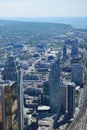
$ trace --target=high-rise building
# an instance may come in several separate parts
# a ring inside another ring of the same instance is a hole
[[[65,44],[63,47],[63,58],[66,58],[66,52],[67,54],[66,49],[67,49]]]
[[[17,99],[18,111],[17,110],[18,114],[16,114],[16,115],[18,119],[18,130],[23,130],[24,121],[23,120],[23,90],[22,81],[20,80],[22,80],[21,76],[23,75],[21,75],[20,66],[18,62],[17,62],[13,55],[10,55],[10,57],[9,55],[6,63],[5,66],[3,73],[3,80],[8,81],[6,80],[15,81],[17,84],[15,87],[17,86],[17,92],[16,90],[17,95]],[[9,87],[6,88],[9,89]]]
[[[19,122],[18,116],[19,112],[18,114],[19,111],[18,108],[19,110],[18,105],[18,96],[17,98],[18,94],[17,96],[18,87],[16,82],[7,82],[9,83],[5,83],[1,84],[0,89],[2,97],[1,98],[2,115],[2,130],[19,130],[18,124]]]
[[[2,86],[0,84],[0,130],[5,130],[5,112],[4,99],[4,91]]]
[[[52,113],[56,113],[59,114],[60,113],[61,103],[61,94],[60,79],[60,59],[56,60],[51,69],[49,76],[49,93],[50,97],[49,95],[50,99],[50,103],[51,111]]]
[[[9,55],[11,56],[8,56],[8,58],[5,64],[4,70],[3,73],[3,80],[6,80],[17,81],[17,73],[18,67],[17,69],[17,64],[16,60],[13,55]]]
[[[73,81],[76,85],[80,85],[82,88],[83,84],[83,65],[80,63],[73,63],[72,66],[72,83]]]
[[[2,130],[2,99],[1,88],[0,91],[0,129]]]
[[[67,81],[63,81],[62,84],[61,97],[61,111],[62,113],[66,113],[67,114],[69,118],[73,118],[75,111],[75,84],[72,82]]]
[[[43,84],[43,104],[45,105],[49,105],[49,81],[45,81]]]
[[[72,56],[77,55],[78,55],[78,40],[76,39],[77,40],[73,40],[71,41],[72,45],[71,54]]]
[[[69,118],[73,118],[75,111],[75,84],[70,82],[70,83],[67,84],[66,93],[66,111],[68,115]]]
[[[61,97],[61,112],[62,114],[66,113],[66,90],[67,86],[66,88],[66,82],[63,81],[62,84]]]
[[[78,44],[79,46],[78,41],[77,39],[73,40],[67,40],[65,41],[65,45],[70,45],[71,47],[71,55],[74,56],[78,55]]]

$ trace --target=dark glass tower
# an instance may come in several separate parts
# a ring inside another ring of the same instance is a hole
[[[73,63],[72,66],[72,82],[73,82],[77,85],[81,85],[79,86],[83,87],[83,82],[84,78],[83,73],[84,69],[83,71],[83,65],[80,63]]]
[[[8,56],[8,58],[4,68],[3,75],[3,80],[6,80],[17,81],[17,64],[15,58],[12,56]]]
[[[66,58],[66,49],[67,49],[65,44],[63,47],[63,58]]]
[[[73,118],[75,111],[75,84],[73,83],[69,84],[67,86],[67,105],[66,103],[67,108],[66,109],[68,110],[66,110],[68,114],[69,118]]]
[[[46,80],[43,84],[43,104],[45,105],[49,105],[49,82],[47,81]]]
[[[72,42],[72,47],[71,54],[72,56],[77,55],[78,55],[78,40],[77,39],[70,42]]]
[[[2,86],[0,84],[0,130],[5,130],[5,108],[4,103],[5,105],[4,100],[4,90]]]

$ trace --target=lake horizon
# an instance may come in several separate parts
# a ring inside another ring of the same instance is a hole
[[[0,19],[7,20],[19,21],[24,22],[40,22],[51,23],[55,23],[68,24],[78,29],[87,29],[87,17],[0,17]]]

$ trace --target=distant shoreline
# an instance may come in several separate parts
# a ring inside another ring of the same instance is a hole
[[[87,17],[36,17],[38,18],[34,17],[24,17],[26,18],[22,17],[0,17],[0,19],[7,20],[19,21],[26,22],[45,22],[50,23],[48,22],[53,23],[58,23],[69,24],[78,29],[87,29]]]

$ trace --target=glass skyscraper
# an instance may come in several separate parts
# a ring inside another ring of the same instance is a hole
[[[72,82],[73,82],[77,85],[81,85],[79,86],[83,87],[83,78],[84,80],[83,71],[84,71],[83,66],[81,63],[73,63],[72,66]]]
[[[50,94],[49,93],[50,97],[49,99],[50,99],[51,112],[54,113],[58,113],[59,114],[61,106],[61,94],[60,79],[60,59],[59,59],[57,60],[56,60],[51,69],[49,76],[49,92]]]

